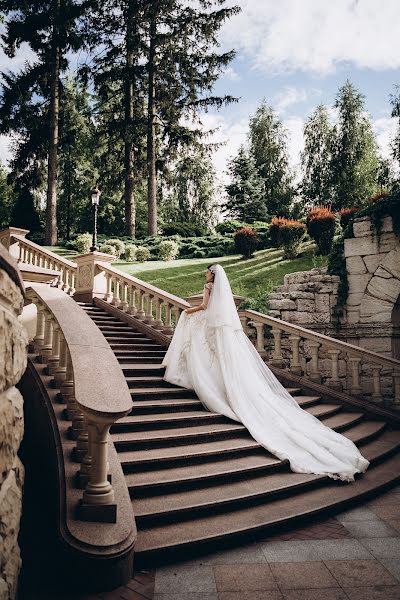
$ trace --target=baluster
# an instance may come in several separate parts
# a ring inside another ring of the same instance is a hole
[[[357,396],[361,394],[362,390],[360,384],[360,375],[359,370],[361,358],[355,357],[349,357],[348,360],[350,366],[351,372],[351,381],[350,390],[351,394]]]
[[[163,299],[159,297],[156,300],[156,316],[155,321],[153,325],[158,329],[162,331],[163,330],[162,311]]]
[[[47,367],[46,372],[50,375],[54,375],[59,363],[60,355],[60,328],[57,322],[53,319],[52,325],[53,329],[52,344],[52,350],[51,354],[48,358],[47,363]]]
[[[172,305],[166,301],[164,302],[165,308],[165,324],[163,330],[163,332],[167,335],[172,335],[174,331],[171,318]]]
[[[144,294],[145,294],[144,290],[140,289],[138,291],[138,307],[135,316],[137,319],[142,320],[145,318],[144,303]]]
[[[47,363],[47,359],[51,356],[52,352],[53,325],[52,316],[50,312],[45,308],[45,313],[44,318],[45,322],[44,333],[44,340],[43,344],[40,349],[40,362]]]
[[[256,348],[259,354],[264,357],[267,354],[265,350],[264,343],[264,324],[261,322],[256,321],[252,320],[249,324],[256,329]]]
[[[154,296],[152,294],[148,293],[146,295],[147,301],[147,305],[144,322],[150,325],[153,324],[154,319],[153,318],[152,312],[153,304],[153,300]]]
[[[380,365],[373,365],[372,367],[373,385],[373,391],[371,395],[371,397],[374,401],[378,402],[382,402],[383,398],[382,395],[381,384],[381,380],[380,373],[381,375],[382,366]]]
[[[293,334],[289,336],[291,344],[292,353],[290,359],[290,371],[295,374],[300,375],[302,374],[302,369],[300,361],[299,352],[299,345],[301,338],[297,335]]]
[[[128,298],[128,285],[125,281],[121,281],[122,293],[122,300],[120,308],[125,312],[127,312],[129,307]]]
[[[108,273],[106,271],[105,275],[106,279],[106,293],[104,297],[104,301],[111,303],[112,301],[113,296],[112,287],[112,276]]]
[[[114,294],[112,302],[113,305],[117,307],[119,306],[121,302],[120,295],[120,281],[118,277],[114,277]]]
[[[21,243],[19,243],[19,254],[18,261],[16,262],[20,263],[23,262],[24,249]]]
[[[128,313],[132,315],[135,315],[137,310],[135,302],[136,289],[132,284],[129,288],[129,304]]]
[[[37,308],[36,334],[33,340],[34,352],[39,353],[42,347],[44,342],[45,320],[45,311],[44,306],[41,305],[39,301],[35,301]]]
[[[271,332],[274,338],[274,343],[273,356],[271,360],[271,364],[278,367],[282,368],[284,365],[284,360],[282,354],[281,342],[282,330],[275,328],[271,328]]]
[[[81,465],[77,475],[78,475],[78,486],[81,488],[85,488],[89,480],[90,475],[90,471],[92,464],[92,442],[91,438],[92,432],[91,428],[86,425],[87,435],[87,450],[84,454],[81,460]]]
[[[175,317],[175,327],[176,325],[177,324],[181,314],[183,311],[183,309],[182,309],[176,305],[175,306],[174,304],[172,309]]]
[[[248,326],[248,317],[244,315],[239,315],[239,316],[243,330],[247,337],[250,333],[250,329]]]
[[[67,361],[67,345],[64,337],[60,329],[59,335],[60,337],[59,342],[60,346],[59,359],[58,365],[54,373],[54,378],[55,386],[57,387],[61,386],[62,382],[66,379]]]
[[[59,399],[61,403],[65,403],[67,406],[65,410],[65,415],[68,420],[72,421],[74,415],[77,409],[77,407],[74,396],[74,383],[72,363],[68,346],[66,352],[66,375],[65,379],[61,385]]]
[[[311,357],[310,363],[310,367],[309,376],[311,380],[320,383],[321,381],[321,376],[319,368],[319,348],[321,344],[319,342],[310,341],[308,345],[309,345]]]
[[[75,271],[71,269],[70,274],[70,287],[69,294],[73,296],[76,290],[76,275]]]
[[[69,431],[69,434],[72,439],[76,440],[76,445],[73,450],[72,457],[76,462],[82,462],[83,457],[88,450],[88,432],[86,419],[80,409],[79,405],[76,402],[77,410],[74,416],[71,427]]]
[[[329,387],[338,391],[342,391],[343,387],[339,377],[339,360],[340,350],[336,349],[328,349],[328,353],[331,359],[331,379],[327,382]]]
[[[57,265],[57,267],[59,270],[59,276],[58,280],[57,285],[60,289],[64,289],[64,267],[61,265]]]
[[[95,422],[88,419],[88,427],[90,431],[91,461],[91,466],[89,472],[89,481],[83,494],[82,502],[79,507],[80,518],[91,520],[96,520],[96,515],[100,507],[101,515],[105,515],[104,510],[107,506],[107,516],[104,520],[116,522],[116,508],[114,492],[111,484],[108,480],[108,442],[109,432],[112,422],[107,423],[103,422]]]

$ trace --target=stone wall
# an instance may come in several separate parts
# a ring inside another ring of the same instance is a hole
[[[339,280],[339,276],[328,275],[326,268],[320,268],[305,272],[290,273],[284,276],[284,285],[276,287],[274,292],[269,295],[269,314],[289,322],[321,331],[332,322],[331,314],[332,308],[336,305]]]
[[[24,469],[17,455],[23,432],[23,398],[15,386],[25,370],[27,358],[27,336],[25,330],[18,320],[23,304],[23,285],[19,275],[17,265],[0,244],[0,416],[0,600],[15,599],[20,565],[20,553],[17,541],[21,514]]]

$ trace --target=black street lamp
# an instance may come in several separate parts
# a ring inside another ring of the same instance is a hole
[[[98,250],[97,243],[97,213],[99,204],[99,200],[101,192],[95,185],[91,191],[91,200],[93,208],[93,231],[92,246],[90,249],[91,253]]]

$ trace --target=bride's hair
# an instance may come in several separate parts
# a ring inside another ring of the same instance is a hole
[[[215,265],[211,264],[210,265],[209,264],[207,268],[213,275],[213,282],[215,278],[215,271],[214,271],[210,268],[214,266]]]

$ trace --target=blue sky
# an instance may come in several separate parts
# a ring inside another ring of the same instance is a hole
[[[220,40],[222,49],[236,48],[237,56],[215,87],[217,93],[227,93],[240,97],[239,102],[220,111],[207,113],[203,118],[205,128],[219,128],[212,139],[226,144],[214,154],[215,168],[220,179],[225,181],[226,161],[246,139],[249,118],[264,97],[276,110],[288,131],[289,153],[293,169],[297,169],[302,143],[302,133],[305,119],[320,102],[332,107],[338,88],[349,78],[366,97],[366,104],[382,154],[388,157],[390,141],[394,131],[394,123],[390,116],[389,96],[394,90],[394,84],[400,84],[400,3],[396,0],[264,0],[231,0],[242,8],[241,13],[230,20],[221,31]],[[12,62],[0,52],[0,70],[7,68],[18,70],[31,53],[25,47]],[[9,156],[9,140],[3,136],[0,140],[0,158],[4,164]],[[332,110],[331,117],[333,122],[336,116]]]

